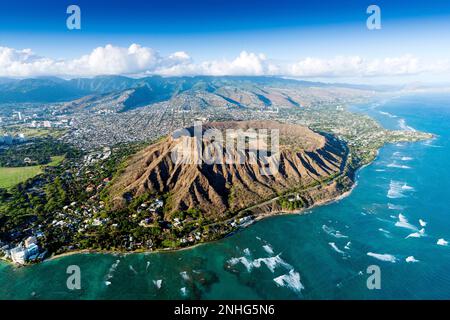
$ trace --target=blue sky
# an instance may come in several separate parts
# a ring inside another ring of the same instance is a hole
[[[274,1],[232,0],[186,0],[182,1],[160,0],[144,1],[126,0],[84,0],[3,1],[0,5],[0,46],[20,50],[30,48],[36,56],[54,59],[76,59],[91,53],[94,48],[109,45],[126,48],[134,43],[157,51],[161,59],[175,52],[184,51],[195,63],[220,60],[232,61],[244,51],[257,54],[263,53],[266,60],[278,64],[294,63],[310,57],[330,61],[340,56],[356,56],[366,59],[392,59],[408,55],[418,59],[434,61],[447,59],[450,51],[450,1],[347,0],[323,1],[278,0]],[[371,4],[377,4],[382,10],[382,30],[367,30],[366,25],[366,8]],[[82,29],[69,31],[66,27],[66,7],[71,4],[79,5],[82,13]],[[443,76],[432,76],[439,80]]]

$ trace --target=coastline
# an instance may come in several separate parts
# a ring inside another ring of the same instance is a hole
[[[151,250],[122,251],[114,250],[82,249],[64,252],[63,253],[51,255],[50,257],[39,262],[37,264],[55,260],[65,257],[80,254],[116,254],[118,255],[145,254],[170,253],[185,250],[189,250],[201,245],[204,245],[220,241],[226,238],[230,235],[246,228],[257,222],[270,217],[289,215],[302,215],[308,213],[305,211],[311,210],[317,207],[328,205],[332,203],[337,202],[351,195],[351,194],[358,184],[358,174],[363,168],[367,167],[373,163],[378,159],[380,149],[384,147],[384,146],[377,150],[373,159],[369,162],[351,171],[350,174],[351,185],[349,185],[349,189],[342,193],[331,198],[318,201],[307,207],[293,210],[278,210],[257,214],[249,225],[247,225],[224,235],[221,238],[198,243],[184,247],[166,248]],[[0,260],[16,268],[32,266],[37,263],[18,265],[8,260],[1,258]],[[268,202],[276,201],[277,197],[267,201]],[[349,177],[348,172],[345,176]]]
[[[52,255],[48,258],[36,263],[22,265],[18,265],[9,260],[1,259],[4,261],[14,267],[18,268],[31,266],[35,264],[43,263],[74,255],[83,254],[108,254],[112,255],[149,254],[168,253],[172,253],[180,251],[193,249],[199,246],[208,244],[223,240],[229,236],[229,235],[249,227],[254,224],[265,219],[277,216],[296,215],[300,215],[307,214],[307,211],[322,206],[337,202],[349,196],[357,185],[356,175],[358,171],[376,161],[376,156],[371,162],[360,167],[353,171],[354,179],[352,179],[353,183],[351,184],[350,189],[333,198],[315,202],[314,204],[308,207],[296,209],[291,211],[287,210],[278,210],[256,215],[253,222],[232,232],[225,234],[221,238],[203,242],[200,242],[186,247],[168,248],[151,250],[135,251],[129,251],[86,249],[74,250]],[[278,198],[275,198],[268,201],[274,201]]]

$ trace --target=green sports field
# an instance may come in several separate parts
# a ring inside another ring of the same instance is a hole
[[[14,167],[0,167],[0,188],[5,188],[7,189],[12,187],[17,184],[35,176],[41,173],[44,166],[36,165],[38,166]],[[52,157],[52,161],[46,166],[55,166],[59,164],[64,158],[63,156],[57,156]]]

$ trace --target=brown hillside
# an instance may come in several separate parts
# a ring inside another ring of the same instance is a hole
[[[148,193],[169,195],[166,205],[166,215],[190,208],[198,208],[206,215],[212,218],[221,218],[228,212],[234,212],[262,202],[294,188],[306,187],[317,181],[324,180],[342,171],[348,153],[345,145],[332,137],[318,134],[305,127],[269,121],[244,121],[242,122],[232,122],[210,123],[203,126],[203,132],[208,129],[216,129],[223,133],[228,129],[269,129],[278,129],[280,145],[278,158],[272,157],[266,166],[252,156],[252,151],[258,150],[259,143],[246,140],[245,153],[233,152],[227,154],[224,149],[211,148],[211,143],[218,139],[202,137],[201,142],[192,136],[193,128],[189,128],[190,135],[179,137],[172,135],[146,148],[135,155],[129,160],[125,169],[114,181],[109,190],[116,208],[124,207],[128,198]],[[180,141],[195,149],[195,146],[210,150],[221,163],[179,163],[173,160],[174,150],[180,150]],[[226,163],[226,159],[244,159],[239,163]],[[276,168],[277,160],[279,164],[278,170],[273,170],[271,175],[264,174],[270,168]],[[256,140],[261,143],[269,139]]]

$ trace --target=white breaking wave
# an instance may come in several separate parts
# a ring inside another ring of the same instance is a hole
[[[396,162],[393,162],[389,164],[388,163],[387,167],[395,168],[406,169],[411,169],[411,167],[406,165],[397,164]]]
[[[344,235],[339,231],[334,229],[335,228],[328,227],[327,225],[323,225],[322,227],[323,231],[332,236],[336,238],[348,238],[348,236]]]
[[[286,262],[281,258],[279,253],[279,255],[273,257],[259,258],[255,259],[252,261],[245,257],[235,257],[228,260],[228,264],[235,265],[239,263],[243,264],[249,273],[254,268],[260,268],[262,264],[265,264],[268,269],[273,273],[276,267],[281,266],[287,269],[293,268],[292,266]]]
[[[437,245],[445,246],[448,246],[448,241],[447,241],[442,238],[440,238],[439,240],[438,238]]]
[[[278,255],[274,257],[264,258],[255,259],[252,264],[254,267],[259,268],[263,262],[272,273],[274,272],[274,271],[277,266],[282,266],[286,268],[286,269],[293,268],[281,258],[280,255]]]
[[[187,295],[187,291],[185,287],[181,287],[183,288],[180,288],[180,292],[182,296],[186,296]]]
[[[425,227],[427,224],[427,222],[421,219],[419,219],[419,224],[423,227]]]
[[[137,272],[133,267],[132,265],[129,265],[129,269],[135,274],[137,274]]]
[[[392,238],[391,233],[389,231],[382,228],[377,229],[384,234],[383,235],[387,238]]]
[[[150,265],[150,261],[147,261],[146,266],[146,270],[147,272]]]
[[[406,124],[406,120],[404,119],[399,119],[398,123],[399,127],[403,130],[410,131],[416,131],[413,127],[409,126]]]
[[[267,244],[268,245],[264,245],[263,248],[268,254],[272,255],[274,254],[273,247],[272,249],[271,245]]]
[[[400,158],[402,159],[400,160],[405,161],[410,161],[414,159],[411,157],[404,156]]]
[[[189,281],[190,279],[190,278],[187,272],[186,271],[182,271],[181,273],[180,271],[180,276],[184,279],[182,280]]]
[[[106,276],[106,280],[109,280],[113,278],[113,275],[117,268],[120,262],[120,260],[116,260],[115,263],[113,263],[109,270],[107,275]],[[110,282],[111,281],[106,281],[105,284],[108,285],[110,284],[106,284],[106,282]]]
[[[250,248],[247,248],[243,250],[244,254],[247,255],[251,255],[251,253],[249,249]]]
[[[343,255],[345,255],[345,252],[339,249],[335,243],[333,242],[329,242],[329,245],[337,252]]]
[[[375,258],[379,260],[393,263],[397,262],[397,258],[393,255],[389,254],[381,254],[369,252],[368,251],[367,255]]]
[[[399,117],[388,112],[383,111],[379,111],[380,114],[387,116],[391,118],[396,118]]]
[[[419,232],[412,233],[405,237],[407,238],[411,238],[411,237],[415,238],[419,238],[425,236],[425,229],[423,228],[418,231]]]
[[[408,263],[412,263],[419,262],[419,260],[415,259],[414,256],[409,256],[404,260]]]
[[[388,204],[388,209],[393,210],[403,210],[406,208],[400,205],[397,205],[389,203]]]
[[[248,272],[249,272],[252,270],[253,266],[251,261],[245,257],[234,257],[229,260],[228,259],[228,263],[234,266],[235,265],[239,263],[241,263],[244,265]]]
[[[162,285],[162,280],[160,279],[158,280],[153,280],[153,284],[155,285],[157,289],[160,289]]]
[[[350,250],[351,242],[350,241],[348,242],[347,243],[344,248],[344,249],[349,250]]]
[[[395,226],[403,228],[405,228],[413,230],[418,230],[418,228],[408,222],[407,218],[404,215],[400,214],[398,216],[398,220],[395,224]]]
[[[436,145],[432,143],[436,141],[436,137],[431,138],[433,139],[429,139],[422,142],[422,145],[429,147],[439,148],[443,148],[444,147],[440,145]]]
[[[389,189],[387,195],[388,198],[393,198],[391,199],[405,197],[405,192],[409,192],[414,191],[414,188],[410,186],[406,183],[404,182],[391,180],[390,182]]]
[[[287,287],[294,291],[299,293],[304,287],[301,282],[300,279],[300,275],[299,273],[294,271],[294,269],[291,269],[288,274],[285,274],[280,276],[273,279],[276,283],[278,286]]]
[[[111,282],[109,281],[105,281],[105,285],[107,286],[111,285]]]

